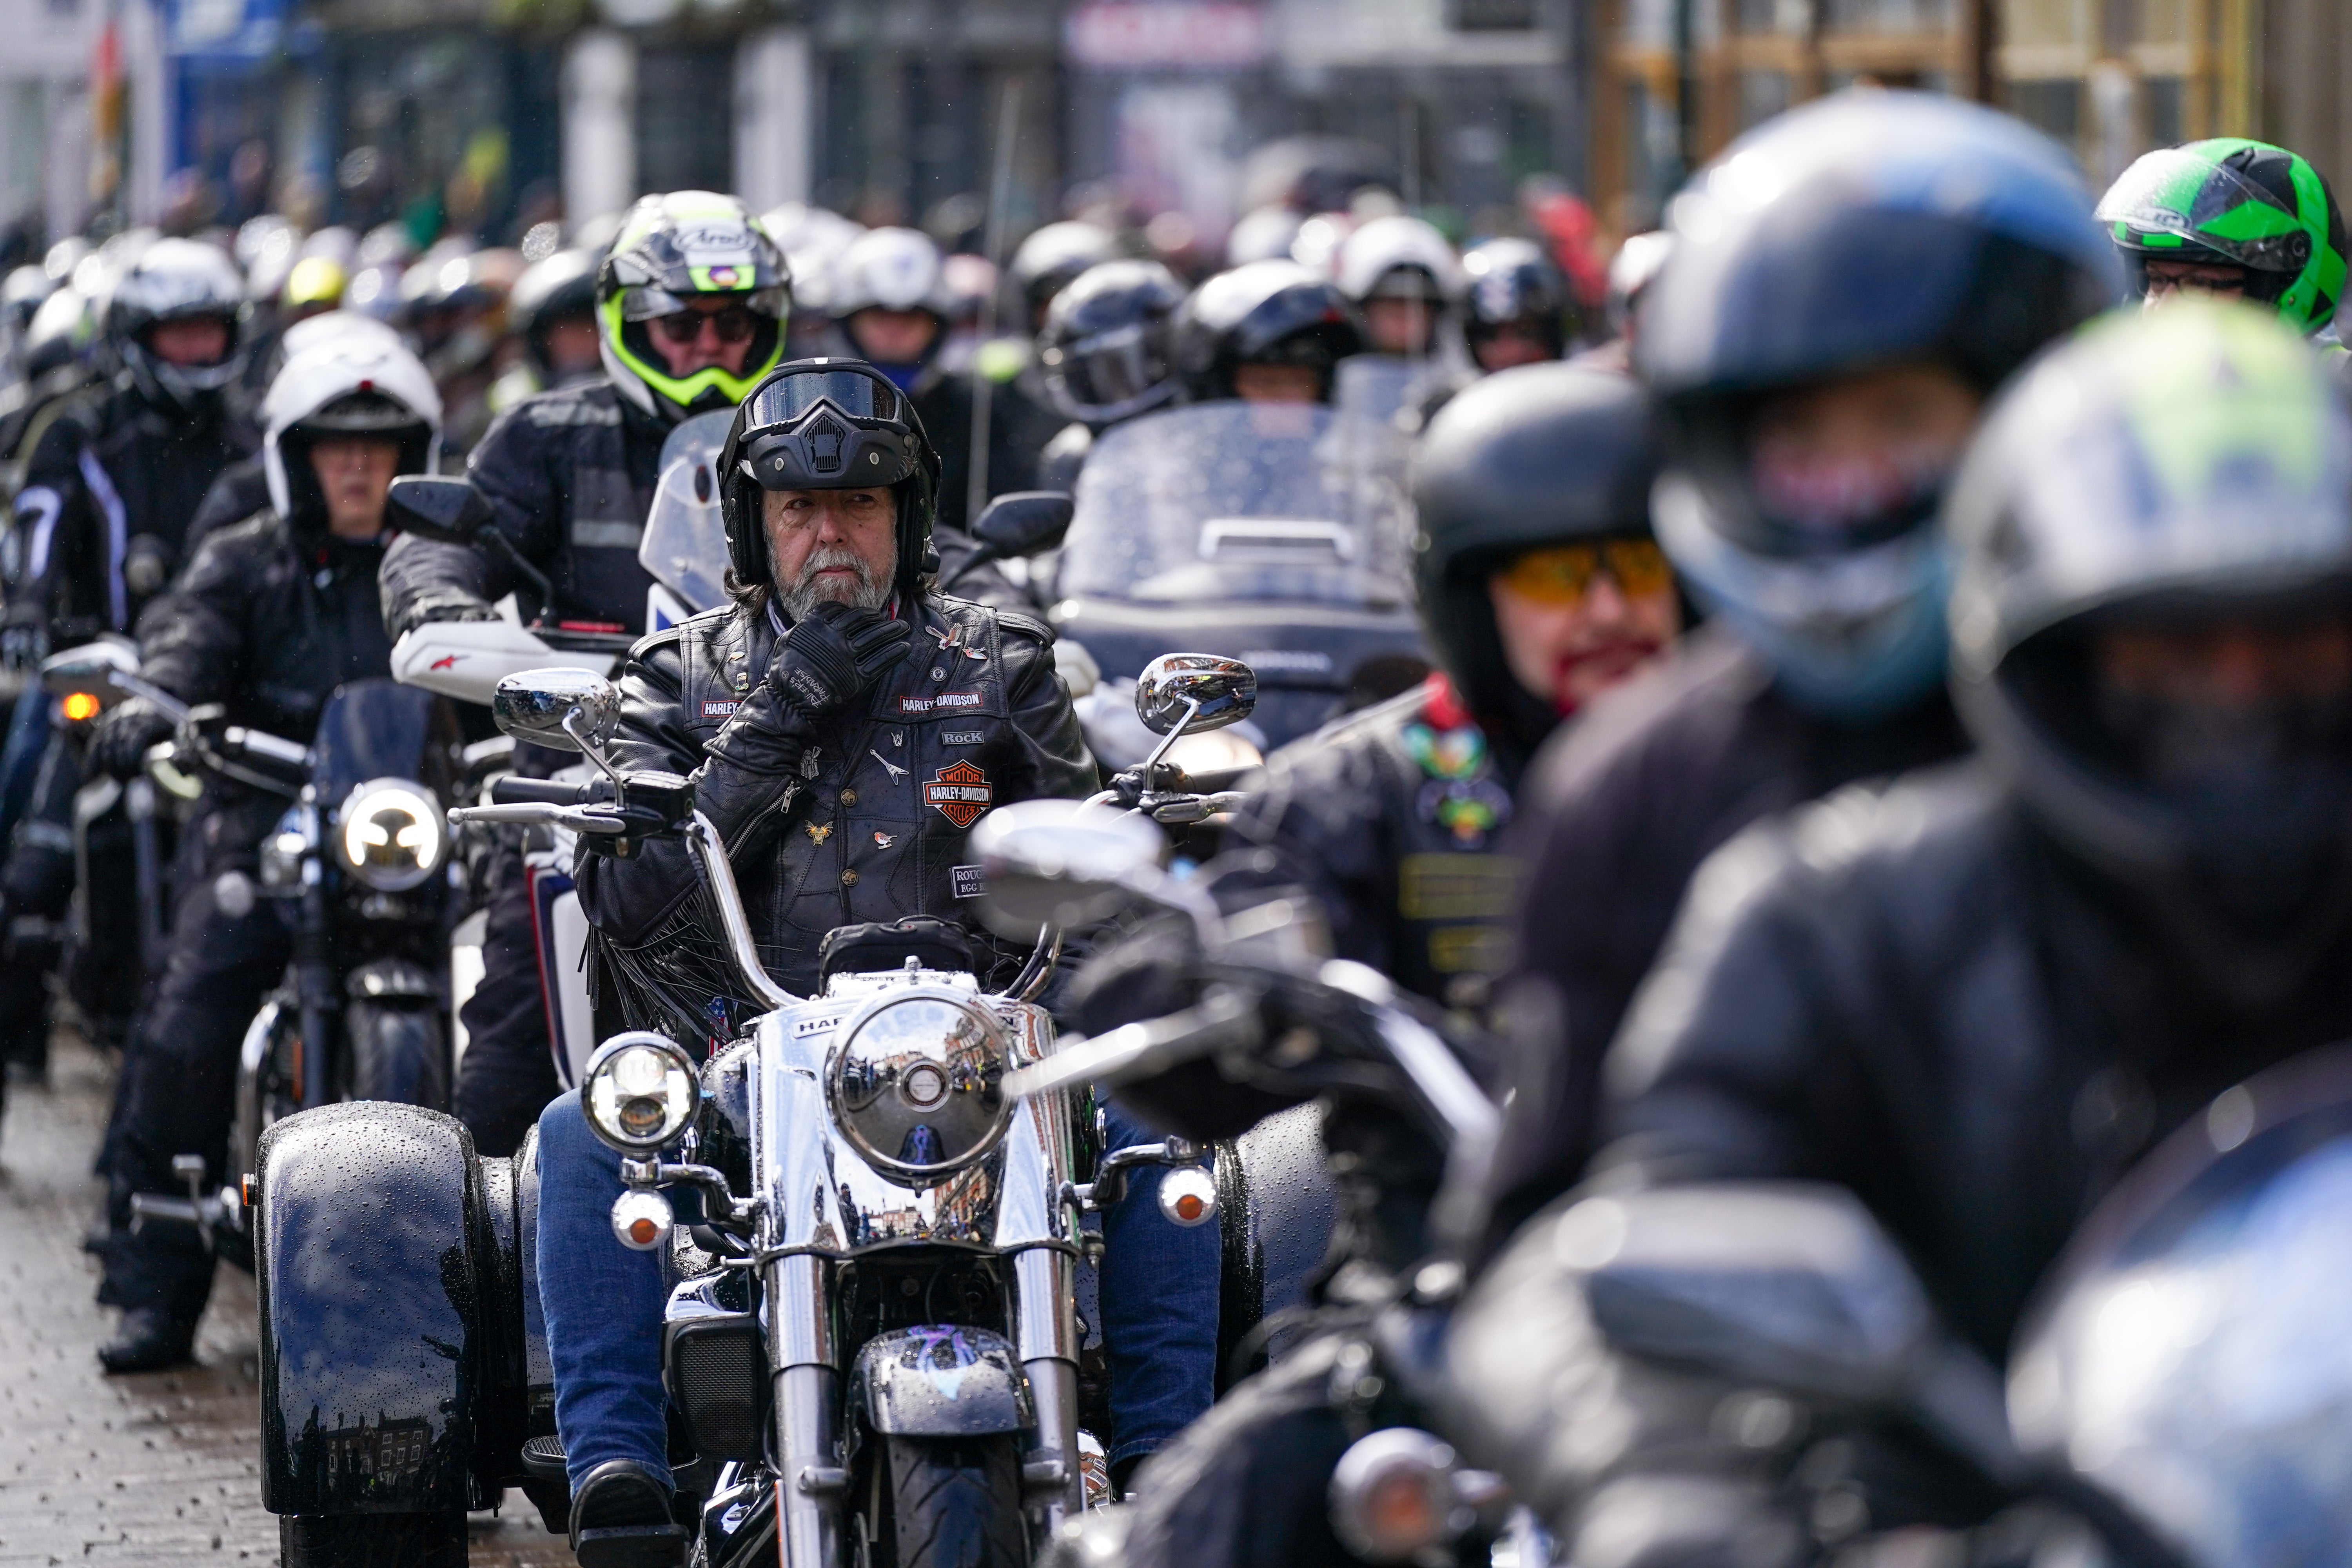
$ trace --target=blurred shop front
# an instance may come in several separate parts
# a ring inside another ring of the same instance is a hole
[[[2352,174],[2352,114],[2345,107],[2352,79],[2352,22],[2340,0],[1591,0],[1583,21],[1593,59],[1591,188],[1603,220],[1620,234],[1651,226],[1680,179],[1744,130],[1798,101],[1863,81],[1959,94],[2006,108],[2072,148],[2094,184],[2105,185],[2143,151],[2202,136],[2243,133],[2279,142],[2307,153],[2334,181]]]
[[[1571,68],[1571,7],[1562,0],[1268,0],[1264,5],[1204,0],[1098,0],[1071,7],[1065,26],[1072,180],[1104,183],[1139,216],[1181,215],[1203,249],[1214,249],[1235,216],[1272,194],[1251,188],[1244,155],[1275,140],[1300,135],[1337,138],[1376,153],[1386,185],[1456,233],[1509,227],[1521,181],[1534,174],[1581,177],[1585,128]]]

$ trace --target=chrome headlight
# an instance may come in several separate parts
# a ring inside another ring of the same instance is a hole
[[[657,1032],[636,1030],[617,1035],[602,1044],[587,1063],[580,1091],[583,1114],[592,1131],[606,1144],[625,1153],[647,1154],[674,1142],[692,1120],[700,1103],[700,1081],[685,1048]]]
[[[430,792],[409,781],[380,778],[356,786],[337,816],[333,842],[337,858],[344,868],[372,889],[391,893],[419,887],[441,867],[447,847],[448,830],[440,807]]]
[[[1001,1090],[1009,1058],[1005,1032],[996,1017],[957,993],[933,988],[910,988],[880,994],[845,1027],[826,1066],[824,1090],[839,1132],[867,1163],[892,1178],[913,1186],[933,1186],[987,1154],[1010,1126],[1013,1106]]]

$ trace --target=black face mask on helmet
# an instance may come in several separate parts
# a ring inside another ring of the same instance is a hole
[[[898,499],[896,594],[908,597],[938,571],[939,558],[931,542],[940,462],[911,405],[883,374],[861,359],[820,358],[787,363],[763,379],[741,402],[719,459],[721,503],[733,581],[745,587],[773,584],[762,498],[765,491],[888,488]]]

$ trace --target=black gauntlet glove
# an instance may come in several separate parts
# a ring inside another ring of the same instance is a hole
[[[908,655],[912,625],[882,613],[829,602],[817,605],[790,629],[773,655],[766,682],[783,704],[807,721],[820,720],[851,705]]]
[[[102,715],[92,730],[85,758],[89,771],[126,780],[141,772],[147,750],[173,732],[174,724],[144,698],[132,698]]]

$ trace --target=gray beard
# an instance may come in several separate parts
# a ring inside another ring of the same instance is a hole
[[[895,555],[887,569],[877,574],[863,559],[846,546],[820,547],[811,552],[792,582],[779,584],[778,599],[786,616],[796,622],[805,617],[818,603],[836,602],[876,612],[888,605],[896,572]],[[849,567],[856,573],[856,587],[845,592],[837,583],[818,584],[815,574],[833,567]]]

